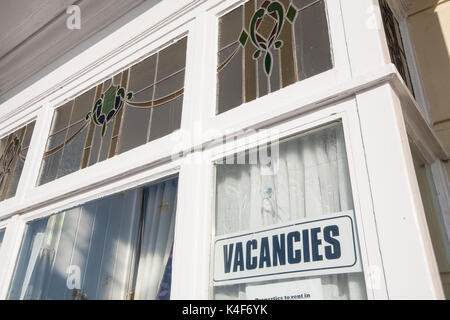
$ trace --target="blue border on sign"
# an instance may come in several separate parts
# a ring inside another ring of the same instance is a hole
[[[216,247],[217,242],[246,236],[260,233],[284,228],[316,222],[329,220],[333,220],[343,218],[349,218],[351,223],[353,244],[354,254],[355,260],[353,264],[342,266],[337,267],[319,268],[308,269],[295,271],[290,271],[274,273],[262,275],[258,275],[242,277],[228,279],[222,280],[217,280],[213,277],[213,281],[218,283],[228,281],[240,280],[242,279],[261,278],[276,275],[301,273],[308,271],[314,271],[335,269],[346,268],[354,266],[357,262],[357,257],[355,236],[354,229],[353,220],[351,216],[347,215],[341,215],[341,216],[325,218],[317,220],[313,220],[309,221],[292,224],[278,227],[262,230],[255,232],[250,232],[245,234],[233,236],[216,240],[214,243],[214,247]]]

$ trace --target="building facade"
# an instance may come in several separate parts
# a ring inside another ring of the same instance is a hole
[[[448,3],[424,1],[420,7],[405,0],[166,0],[145,2],[121,17],[121,23],[102,31],[65,54],[62,61],[41,71],[35,81],[19,86],[0,103],[1,171],[0,184],[0,299],[444,299],[449,296],[450,248],[450,188],[448,172],[448,141],[445,69],[442,51],[437,65],[434,37],[428,37],[429,11],[439,7],[438,15],[448,14]],[[445,40],[449,31],[446,19],[439,29]]]

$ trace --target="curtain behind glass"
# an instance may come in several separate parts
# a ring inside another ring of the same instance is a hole
[[[128,278],[131,266],[131,258],[137,236],[142,191],[132,190],[89,203],[85,205],[29,223],[22,244],[21,251],[9,292],[9,299],[124,299],[126,292]]]
[[[140,260],[138,270],[136,284],[135,299],[165,299],[170,296],[171,266],[171,253],[173,244],[175,220],[176,199],[177,191],[177,179],[172,179],[150,187],[145,190],[146,206],[143,229]]]
[[[340,124],[336,124],[280,143],[279,148],[279,167],[266,167],[260,164],[248,165],[217,165],[216,235],[221,235],[304,218],[311,218],[353,209],[353,204],[343,132]],[[325,299],[366,299],[364,280],[362,274],[349,274],[329,275],[320,277]],[[231,299],[236,298],[245,299],[245,290],[247,283],[229,286],[215,287],[215,299]],[[286,280],[265,282],[272,283],[287,281]],[[271,170],[273,174],[267,175]]]

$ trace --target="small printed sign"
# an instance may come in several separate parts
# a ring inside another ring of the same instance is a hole
[[[355,231],[353,210],[332,215],[299,220],[285,225],[272,226],[251,232],[215,237],[214,266],[214,285],[222,285],[270,280],[299,276],[303,277],[342,273],[360,272],[362,271]]]
[[[259,285],[246,285],[246,299],[251,300],[322,300],[323,298],[322,284],[320,278],[316,278],[312,279],[309,279],[293,281],[289,281],[278,283]]]

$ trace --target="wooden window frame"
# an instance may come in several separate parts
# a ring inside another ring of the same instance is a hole
[[[390,62],[382,29],[366,29],[367,21],[373,17],[379,26],[380,16],[376,14],[376,0],[326,0],[334,68],[325,72],[238,107],[221,115],[215,116],[218,17],[246,1],[242,0],[164,0],[136,17],[129,14],[123,16],[130,21],[117,29],[108,27],[90,43],[78,46],[71,51],[72,58],[54,69],[47,67],[42,71],[43,76],[0,105],[0,136],[35,119],[36,124],[16,197],[0,204],[0,225],[7,226],[1,260],[8,262],[0,267],[0,300],[6,297],[26,223],[68,208],[118,192],[151,183],[169,175],[178,174],[179,178],[173,261],[172,299],[210,299],[210,246],[212,238],[214,177],[213,163],[218,157],[259,144],[263,141],[247,142],[245,131],[275,127],[284,136],[297,133],[333,120],[342,119],[347,147],[352,185],[367,289],[369,299],[432,298],[442,298],[442,291],[435,276],[436,264],[429,252],[431,242],[422,221],[423,207],[414,198],[418,189],[411,158],[405,143],[409,133],[427,160],[434,165],[449,158],[416,102]],[[54,109],[109,77],[154,53],[173,40],[188,35],[183,111],[180,130],[110,159],[38,187],[36,183]],[[415,252],[399,252],[405,243],[414,243]],[[238,142],[221,145],[215,138],[231,137]],[[448,200],[449,191],[441,174],[441,191]],[[387,185],[399,191],[394,201]],[[403,238],[398,239],[396,228],[402,231]],[[405,269],[409,270],[410,279],[405,276]],[[389,207],[385,199],[392,200]]]

